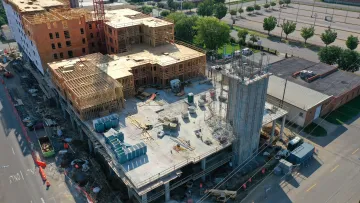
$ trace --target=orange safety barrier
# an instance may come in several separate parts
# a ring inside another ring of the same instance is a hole
[[[40,167],[45,168],[46,167],[46,163],[38,160],[36,160],[36,164]]]
[[[39,167],[39,172],[43,181],[46,181],[47,179],[45,172],[42,167]]]

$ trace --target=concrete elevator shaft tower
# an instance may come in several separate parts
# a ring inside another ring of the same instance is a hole
[[[269,77],[269,73],[261,68],[256,69],[253,67],[244,67],[248,64],[243,65],[232,73],[228,73],[223,75],[227,81],[229,89],[228,92],[228,102],[227,107],[226,120],[232,125],[235,138],[232,145],[233,146],[234,156],[233,162],[235,166],[243,164],[246,160],[257,152],[259,144],[263,118],[265,110],[265,104]]]

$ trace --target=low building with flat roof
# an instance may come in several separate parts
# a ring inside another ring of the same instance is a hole
[[[274,75],[270,77],[268,92],[268,102],[272,103],[277,106],[283,107],[289,111],[289,120],[293,117],[292,122],[296,123],[301,126],[306,126],[319,117],[327,114],[360,95],[360,76],[353,73],[340,70],[333,66],[322,63],[317,63],[295,57],[291,57],[271,64],[269,71]],[[294,117],[298,115],[296,119]]]

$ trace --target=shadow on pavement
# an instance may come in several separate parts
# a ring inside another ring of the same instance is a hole
[[[321,147],[325,147],[329,144],[334,140],[336,139],[345,132],[347,131],[347,128],[344,126],[339,126],[336,130],[326,136],[322,137],[320,137],[310,136],[306,138],[317,144],[321,146]]]

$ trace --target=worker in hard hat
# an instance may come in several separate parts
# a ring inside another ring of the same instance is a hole
[[[50,186],[50,182],[48,181],[46,181],[46,189],[48,190]]]

